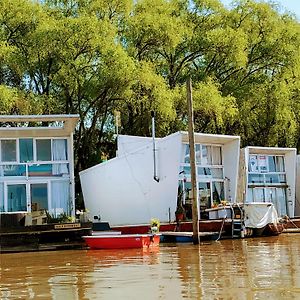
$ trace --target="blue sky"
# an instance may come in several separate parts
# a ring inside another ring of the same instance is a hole
[[[291,12],[296,14],[297,17],[299,21],[300,19],[300,0],[275,0],[273,1],[279,3],[282,7]],[[232,2],[231,0],[220,0],[226,5]]]

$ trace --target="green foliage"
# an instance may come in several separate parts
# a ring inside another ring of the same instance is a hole
[[[254,0],[233,2],[231,9],[225,8],[219,0],[169,0],[141,0],[137,1],[121,0],[49,0],[45,1],[17,0],[0,1],[0,114],[23,113],[80,113],[80,121],[75,134],[75,154],[76,160],[75,173],[101,161],[101,154],[112,156],[115,152],[113,111],[121,111],[121,125],[119,132],[125,134],[149,135],[151,131],[150,111],[155,110],[157,135],[162,136],[178,130],[187,129],[186,80],[189,75],[192,79],[196,131],[205,132],[242,135],[242,145],[285,146],[300,146],[300,30],[298,21],[291,15],[278,12],[278,5]]]

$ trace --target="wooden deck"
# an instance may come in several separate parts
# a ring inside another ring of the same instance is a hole
[[[22,252],[33,251],[50,250],[73,249],[84,249],[86,246],[82,236],[91,234],[92,223],[65,223],[63,224],[51,224],[28,226],[23,226],[7,228],[0,228],[0,253]]]

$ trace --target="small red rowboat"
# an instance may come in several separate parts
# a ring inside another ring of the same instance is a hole
[[[146,248],[158,246],[160,240],[160,236],[156,234],[116,234],[114,235],[111,234],[107,235],[103,235],[83,236],[86,243],[91,249],[119,249],[140,248]]]

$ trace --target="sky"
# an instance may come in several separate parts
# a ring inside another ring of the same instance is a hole
[[[300,0],[275,0],[273,1],[279,3],[282,7],[291,12],[295,14],[298,20],[300,20]],[[226,5],[232,2],[231,0],[220,0]]]

